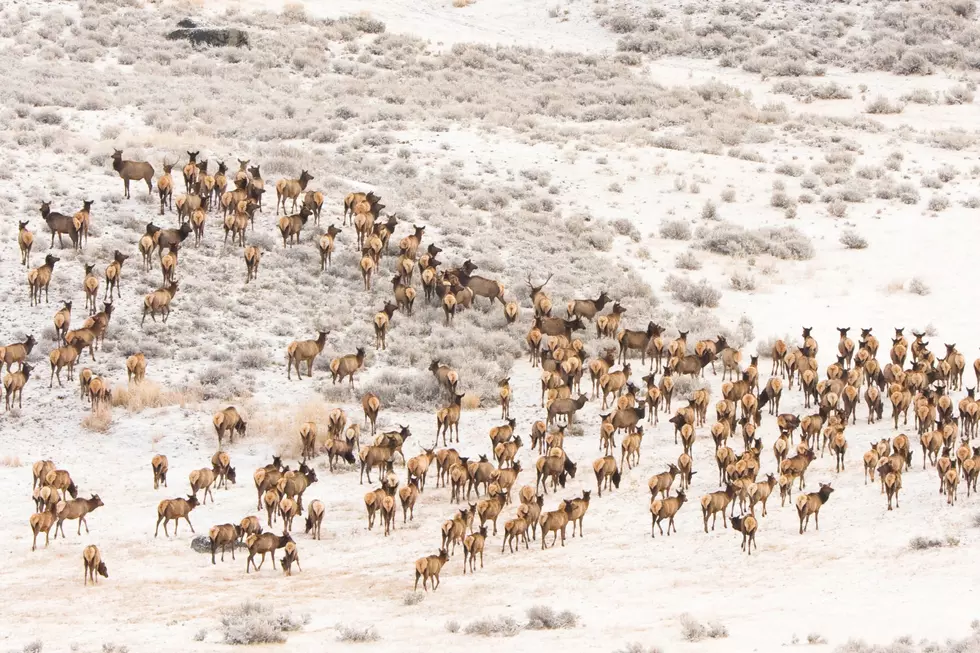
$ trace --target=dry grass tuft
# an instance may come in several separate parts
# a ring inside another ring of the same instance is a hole
[[[99,406],[88,413],[81,421],[81,426],[86,429],[91,431],[103,433],[108,431],[112,423],[112,414],[111,407],[101,404]]]
[[[16,468],[22,465],[20,458],[17,456],[11,456],[7,455],[0,458],[0,467]]]
[[[158,408],[175,405],[179,405],[182,409],[198,398],[188,391],[166,390],[156,383],[151,381],[145,381],[138,384],[131,384],[114,388],[112,392],[112,406],[117,407],[124,407],[130,412],[137,413],[149,408]]]
[[[307,422],[313,422],[324,427],[318,430],[316,449],[325,442],[325,427],[331,407],[322,401],[310,401],[298,406],[293,412],[269,410],[254,411],[254,416],[250,416],[248,420],[249,437],[256,436],[273,443],[277,452],[285,457],[298,457],[302,450],[299,434],[300,426]],[[359,421],[361,415],[348,414],[348,421]]]
[[[479,408],[481,404],[481,399],[479,395],[471,393],[466,393],[461,401],[461,407],[465,410],[474,410]]]

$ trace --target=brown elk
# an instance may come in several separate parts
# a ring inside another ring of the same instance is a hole
[[[74,250],[79,247],[79,234],[72,217],[63,214],[59,212],[53,212],[50,208],[50,202],[41,202],[40,211],[42,218],[46,222],[51,233],[51,243],[50,247],[53,248],[55,235],[57,235],[59,240],[59,246],[64,248],[63,239],[63,235],[69,235]]]
[[[802,535],[808,525],[809,519],[812,514],[814,518],[816,530],[819,530],[819,513],[820,509],[829,499],[834,490],[830,484],[820,484],[820,490],[816,493],[809,493],[798,497],[796,501],[796,505],[800,521],[800,528],[799,533]]]
[[[628,352],[631,350],[640,350],[641,354],[641,364],[645,364],[646,351],[652,338],[659,336],[663,333],[663,328],[651,321],[648,324],[646,331],[635,331],[627,329],[620,332],[617,336],[620,348],[620,360],[621,364],[625,364]]]
[[[153,168],[149,163],[145,162],[123,160],[123,150],[114,150],[112,157],[112,164],[113,168],[124,181],[124,195],[126,199],[130,199],[130,181],[143,180],[146,184],[148,189],[148,193],[152,193],[152,180],[154,172]]]
[[[605,315],[601,315],[596,318],[596,325],[597,337],[616,338],[618,332],[622,314],[626,312],[626,308],[622,306],[619,302],[615,302],[609,314]]]
[[[287,248],[287,241],[290,246],[299,242],[300,235],[303,228],[306,224],[311,214],[308,207],[303,206],[298,214],[284,216],[278,220],[278,227],[283,240],[283,247]]]
[[[597,313],[602,310],[611,299],[605,291],[601,291],[597,299],[593,300],[589,299],[578,299],[568,302],[566,309],[568,318],[580,317],[592,321],[596,318]]]

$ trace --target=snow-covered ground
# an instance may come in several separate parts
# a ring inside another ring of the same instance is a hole
[[[979,549],[975,496],[947,507],[934,468],[923,468],[913,424],[906,428],[915,450],[897,510],[888,511],[878,486],[863,483],[861,456],[871,442],[895,435],[886,401],[885,421],[869,427],[864,405],[848,430],[847,470],[837,474],[832,456],[817,458],[807,473],[808,491],[830,481],[836,491],[821,512],[821,530],[799,535],[795,507],[780,507],[777,489],[760,524],[757,555],[746,556],[730,528],[704,534],[698,499],[719,486],[708,428],[699,429],[690,502],[679,511],[676,535],[651,540],[648,480],[681,454],[666,416],[646,429],[641,461],[608,496],[596,497],[592,461],[599,457],[599,401],[590,401],[577,420],[585,434],[564,441],[579,473],[544,506],[593,490],[584,536],[543,552],[538,539],[527,551],[500,553],[501,537],[488,537],[484,568],[464,577],[459,550],[444,570],[439,590],[410,606],[415,559],[438,552],[440,525],[455,512],[448,489],[435,488],[435,465],[410,523],[399,520],[391,537],[367,528],[363,497],[373,486],[359,484],[356,469],[330,473],[323,457],[316,461],[318,480],[304,496],[327,504],[323,541],[314,541],[294,528],[303,570],[286,579],[267,562],[259,573],[244,573],[245,552],[216,565],[192,550],[185,522],[176,537],[153,536],[158,501],[187,494],[189,472],[208,465],[216,446],[210,415],[232,402],[249,414],[252,433],[228,448],[239,483],[190,514],[197,534],[256,513],[252,472],[280,451],[297,452],[297,424],[340,404],[352,421],[361,421],[360,405],[324,400],[328,358],[345,353],[331,340],[317,364],[314,381],[286,382],[282,363],[284,344],[347,312],[365,325],[387,290],[386,272],[367,306],[341,286],[360,289],[360,277],[330,272],[305,295],[288,282],[300,265],[319,274],[311,241],[282,254],[269,200],[250,238],[269,244],[258,283],[245,286],[240,252],[222,248],[219,218],[210,218],[204,246],[181,251],[181,282],[168,326],[139,327],[141,296],[158,285],[158,271],[141,272],[135,241],[147,221],[173,226],[134,183],[132,200],[118,201],[122,185],[99,156],[122,137],[155,162],[199,147],[229,162],[241,151],[272,153],[268,142],[212,130],[196,140],[147,127],[172,108],[132,105],[82,113],[61,107],[78,140],[41,148],[7,139],[0,274],[0,345],[32,332],[39,340],[22,410],[0,414],[0,553],[5,557],[0,650],[15,650],[40,639],[46,651],[97,651],[105,643],[163,651],[222,651],[221,612],[251,598],[310,621],[287,639],[294,651],[337,649],[338,626],[374,627],[381,638],[365,650],[498,649],[501,640],[450,632],[445,625],[504,615],[524,623],[527,609],[542,604],[579,615],[574,630],[523,631],[502,645],[611,652],[635,642],[667,651],[775,651],[815,634],[827,641],[807,648],[828,651],[854,637],[880,643],[902,636],[943,640],[968,633],[980,571],[969,562]],[[873,327],[886,363],[892,328],[931,329],[930,346],[940,356],[951,342],[968,358],[967,387],[978,348],[971,261],[978,230],[975,211],[960,204],[978,192],[976,151],[931,148],[920,135],[952,125],[975,134],[980,122],[973,102],[963,105],[908,105],[900,115],[875,116],[881,131],[827,123],[825,139],[806,147],[789,130],[755,146],[766,162],[653,147],[614,137],[579,146],[458,119],[446,131],[400,119],[386,125],[386,132],[424,174],[449,165],[489,190],[510,183],[518,170],[547,170],[563,214],[629,220],[639,232],[637,243],[622,236],[587,261],[634,271],[676,316],[684,308],[661,288],[669,273],[703,279],[724,292],[712,314],[730,331],[744,317],[755,326],[743,348],[746,357],[772,336],[798,340],[801,326],[814,327],[822,370],[835,359],[838,327]],[[98,363],[83,362],[125,387],[124,350],[150,348],[148,378],[168,389],[188,388],[184,404],[133,412],[117,406],[107,433],[81,428],[87,413],[74,384],[47,389],[50,339],[42,336],[61,300],[74,299],[73,327],[83,322],[82,261],[106,261],[115,247],[129,247],[122,294]],[[613,55],[616,36],[602,27],[584,0],[567,4],[567,21],[551,17],[542,2],[482,0],[456,9],[449,0],[371,4],[356,0],[307,1],[307,14],[334,18],[367,10],[388,28],[442,46],[471,42]],[[773,93],[771,80],[704,61],[675,58],[643,62],[638,84],[687,87],[717,80],[750,93],[754,104],[781,102],[797,124],[833,117],[860,118],[866,103],[882,92],[893,99],[920,87],[944,91],[955,82],[944,74],[918,78],[831,69],[823,81],[872,87],[865,99],[800,101]],[[809,169],[843,140],[853,143],[858,165],[880,165],[893,150],[905,155],[897,177],[918,187],[923,199],[917,205],[877,199],[848,204],[846,218],[834,219],[823,202],[797,204],[795,220],[769,204],[775,180],[797,198],[802,178],[775,174],[772,163],[793,162]],[[702,269],[684,274],[673,262],[691,243],[660,238],[660,221],[679,218],[708,229],[715,224],[698,216],[709,199],[723,220],[749,228],[794,226],[811,240],[816,254],[810,260],[737,259],[695,250]],[[79,255],[60,249],[49,304],[29,308],[13,221],[30,218],[36,238],[31,264],[41,263],[49,240],[35,206],[53,192],[66,213],[83,196],[95,198],[93,242]],[[75,521],[64,524],[67,537],[31,553],[29,488],[32,462],[48,458],[71,472],[83,497],[97,492],[106,504],[88,517],[90,532],[77,537]],[[541,418],[539,371],[519,358],[510,373],[517,432],[527,441],[531,422]],[[487,430],[500,422],[499,406],[487,405],[462,413],[460,454],[490,454]],[[410,425],[409,458],[434,440],[434,412],[382,411],[383,425]],[[325,165],[312,171],[329,193],[324,214],[335,222],[342,192],[361,189],[341,170]],[[83,586],[81,551],[89,543],[99,544],[110,574],[96,588]],[[728,638],[686,642],[680,625],[684,614],[726,626]],[[552,293],[559,314],[568,298],[595,294],[593,270],[576,268],[576,253],[564,273],[581,280],[568,297]],[[200,396],[200,379],[212,369],[233,378],[214,380],[213,387],[250,390],[248,398]],[[227,9],[280,11],[283,2],[204,2],[215,21]],[[762,474],[774,471],[775,419],[764,414]],[[153,491],[150,458],[157,452],[169,456],[169,487]],[[448,220],[425,234],[445,246],[448,265],[459,261]],[[938,192],[919,186],[944,163],[959,173]],[[306,150],[320,161],[336,152],[297,137],[282,158]],[[406,180],[366,179],[383,198],[404,191]],[[848,250],[838,241],[843,229],[854,229],[870,242],[865,250]],[[354,264],[353,230],[348,227],[338,243],[341,265]],[[534,453],[524,444],[519,485],[534,484]],[[491,244],[484,254],[525,270],[524,252],[496,252]],[[798,391],[784,393],[780,411],[808,415]],[[442,314],[418,310],[414,318],[398,314],[388,344],[399,340],[399,325]],[[728,284],[733,272],[754,277],[756,289],[739,293]],[[530,321],[526,301],[520,324],[502,332],[521,342]],[[949,195],[951,207],[939,213],[926,208],[933,193]],[[711,425],[722,382],[709,371]],[[515,293],[525,279],[502,266],[499,275]],[[948,545],[921,551],[908,546],[919,535]],[[379,354],[353,393],[392,359]],[[261,351],[265,361],[243,370],[241,351]],[[463,235],[486,237],[489,220],[482,218]],[[637,329],[653,316],[627,313],[625,324]],[[931,288],[926,296],[905,290],[914,277]],[[582,336],[591,355],[597,346],[591,326]],[[0,103],[12,121],[23,102]],[[174,17],[190,10],[187,3],[164,8]],[[497,524],[500,530],[517,508],[508,505]],[[418,214],[411,201],[388,210]],[[764,357],[759,364],[764,384],[772,362]],[[370,329],[361,328],[363,346],[374,345]],[[734,203],[719,199],[725,188],[735,189]],[[198,94],[174,100],[196,108]],[[2,34],[2,46],[10,47],[17,35]],[[421,342],[420,368],[431,352]]]

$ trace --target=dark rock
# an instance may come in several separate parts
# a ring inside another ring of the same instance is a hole
[[[198,28],[184,28],[172,31],[166,37],[171,40],[187,40],[195,45],[249,47],[248,33],[243,30],[235,28]]]
[[[178,22],[178,27],[185,28],[195,28],[199,25],[193,20],[189,18],[185,18]]]

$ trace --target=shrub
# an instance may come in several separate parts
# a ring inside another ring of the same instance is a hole
[[[618,193],[622,193],[623,189],[621,185],[616,182],[612,182],[608,187],[609,192]]]
[[[532,607],[527,610],[528,623],[526,628],[534,630],[548,630],[573,628],[577,625],[578,616],[567,610],[557,613],[552,608],[542,605],[538,605]]]
[[[517,621],[510,617],[500,616],[501,617],[484,618],[471,622],[464,627],[464,633],[470,635],[493,636],[498,636],[511,637],[519,634],[521,628]]]
[[[723,625],[717,623],[709,622],[707,625],[702,623],[688,613],[684,613],[680,617],[682,636],[685,641],[692,642],[696,642],[708,638],[712,639],[725,638],[728,636],[727,628]]]
[[[376,629],[372,626],[362,627],[357,627],[342,625],[336,625],[337,634],[337,641],[352,643],[365,643],[380,641],[380,636]]]
[[[962,202],[964,207],[972,209],[976,209],[980,208],[980,196],[971,196]]]
[[[904,108],[904,105],[897,103],[893,103],[887,98],[883,96],[878,96],[876,99],[867,105],[865,111],[870,114],[897,114],[902,112]]]
[[[207,629],[203,628],[198,630],[193,637],[193,640],[197,642],[203,642],[206,638],[208,633]]]
[[[927,175],[921,178],[921,184],[923,187],[937,189],[942,187],[942,182],[937,176]]]
[[[847,205],[843,200],[838,198],[829,203],[827,208],[828,214],[836,218],[842,218],[846,215],[847,209]]]
[[[822,645],[827,643],[827,641],[824,637],[817,633],[811,633],[807,635],[807,640],[808,644],[813,645]]]
[[[974,93],[967,86],[957,85],[944,92],[944,101],[947,105],[968,104],[972,103],[974,99]]]
[[[943,164],[937,169],[936,176],[943,182],[947,183],[953,180],[957,176],[957,171],[954,166],[947,164]]]
[[[446,622],[445,627],[446,631],[454,634],[459,632],[461,628],[460,623],[456,620],[451,620]]]
[[[735,201],[736,197],[736,193],[735,189],[731,188],[725,188],[721,193],[721,198],[723,202],[727,203],[731,203]]]
[[[721,297],[721,292],[710,286],[707,280],[703,279],[697,283],[692,283],[685,279],[670,274],[665,281],[665,289],[672,293],[675,300],[695,306],[712,308],[717,307]]]
[[[930,294],[931,290],[927,284],[917,277],[913,277],[908,284],[908,292],[921,296],[925,296]]]
[[[403,598],[403,605],[410,606],[418,605],[425,600],[425,594],[416,591],[406,593]]]
[[[916,537],[909,541],[909,548],[913,550],[924,550],[932,548],[941,548],[944,544],[942,540],[923,537]]]
[[[752,291],[756,289],[756,283],[755,278],[749,275],[738,272],[734,272],[730,278],[730,286],[737,291]]]
[[[617,218],[610,223],[617,233],[622,236],[627,236],[634,242],[639,242],[641,239],[641,235],[635,224],[627,218]]]
[[[370,34],[379,34],[385,32],[385,23],[366,14],[360,14],[341,18],[339,22],[349,25],[358,31]]]
[[[899,185],[897,190],[899,199],[906,204],[918,204],[920,197],[918,190],[915,185],[909,182],[904,182]]]
[[[25,645],[22,649],[22,653],[42,653],[43,648],[43,644],[41,640],[35,640]]]
[[[950,207],[950,200],[948,196],[941,194],[935,194],[930,199],[928,205],[929,210],[934,211],[942,211]]]
[[[663,653],[663,649],[657,646],[645,647],[636,641],[628,644],[623,648],[616,651],[613,653]]]
[[[802,165],[794,163],[783,163],[778,165],[774,169],[776,173],[793,177],[801,177],[804,173],[804,169]]]
[[[705,220],[711,220],[713,221],[720,220],[715,204],[711,200],[707,200],[701,210],[701,218]]]
[[[81,425],[85,429],[96,432],[104,433],[108,431],[112,423],[112,415],[111,408],[101,403],[98,407],[93,409],[82,418]]]
[[[809,238],[794,227],[766,228],[748,230],[736,224],[723,223],[713,228],[700,231],[697,247],[719,254],[739,258],[767,254],[786,260],[807,260],[813,258],[814,250]]]
[[[839,240],[847,249],[864,249],[868,246],[868,242],[863,236],[852,230],[844,230],[841,234]]]
[[[237,607],[225,611],[221,618],[224,644],[248,645],[286,642],[286,633],[299,630],[303,624],[287,613],[274,613],[270,607],[257,602],[245,601]]]
[[[688,222],[680,220],[666,220],[661,222],[659,233],[662,238],[673,240],[689,240],[692,236],[691,228]]]
[[[787,193],[781,190],[777,190],[772,193],[770,202],[773,207],[780,208],[786,208],[792,205],[792,200]]]
[[[675,266],[680,269],[695,271],[701,269],[702,266],[700,261],[694,253],[690,251],[686,251],[678,254],[675,260]]]

